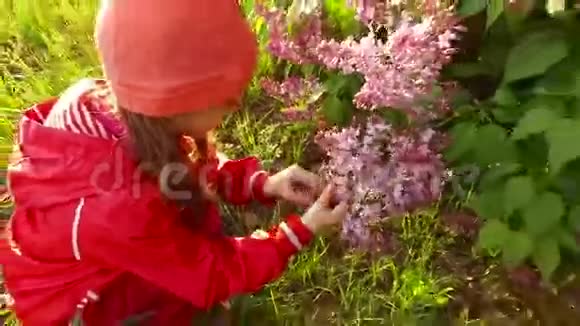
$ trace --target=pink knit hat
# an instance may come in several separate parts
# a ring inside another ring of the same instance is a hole
[[[128,110],[150,116],[164,116],[219,107],[237,105],[253,74],[257,58],[257,47],[255,38],[243,16],[236,0],[105,0],[97,19],[96,30],[97,47],[100,53],[105,73],[120,106]]]

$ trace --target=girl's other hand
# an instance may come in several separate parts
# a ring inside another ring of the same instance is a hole
[[[328,185],[324,190],[318,199],[307,211],[302,218],[303,223],[314,233],[318,233],[323,229],[342,223],[346,216],[348,211],[348,204],[344,201],[334,205],[333,200],[335,197],[334,188],[332,185]]]
[[[313,204],[320,193],[322,189],[322,179],[317,175],[305,170],[297,165],[294,165],[268,178],[264,186],[264,194],[270,197],[274,197],[291,202],[297,205],[305,207]]]

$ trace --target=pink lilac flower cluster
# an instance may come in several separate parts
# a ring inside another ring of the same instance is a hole
[[[313,77],[307,78],[293,76],[286,79],[282,82],[278,82],[268,78],[261,79],[261,86],[264,93],[270,97],[277,99],[284,106],[283,113],[288,119],[293,121],[302,120],[311,120],[315,114],[315,109],[314,105],[322,92],[323,88],[318,79]]]
[[[456,50],[451,43],[457,39],[461,28],[450,10],[442,10],[418,23],[413,22],[409,19],[403,21],[390,36],[386,44],[377,39],[372,30],[358,41],[351,38],[341,41],[323,39],[319,15],[312,15],[305,18],[303,27],[295,34],[289,34],[284,11],[280,9],[267,10],[261,7],[258,12],[262,14],[269,26],[269,50],[275,56],[298,64],[309,63],[318,63],[334,70],[339,70],[346,74],[359,73],[364,77],[365,83],[355,96],[354,100],[357,107],[363,109],[389,108],[403,110],[413,119],[432,119],[438,112],[431,109],[426,110],[418,102],[423,99],[429,99],[437,85],[442,67],[448,63]]]
[[[318,55],[312,49],[316,48],[319,43],[322,39],[322,23],[319,15],[309,15],[303,18],[299,26],[293,26],[296,30],[292,33],[289,33],[289,25],[287,21],[285,10],[274,8],[267,8],[257,0],[255,7],[256,13],[264,18],[268,26],[269,35],[268,50],[273,56],[299,64],[314,63],[318,61]]]
[[[375,11],[377,4],[378,0],[347,0],[347,4],[351,7],[356,9],[356,15],[359,20],[364,23],[368,24],[375,19]]]
[[[353,126],[339,130],[321,131],[317,136],[316,142],[327,154],[328,158],[321,170],[328,180],[335,184],[340,199],[348,200],[352,203],[350,213],[343,226],[342,232],[344,239],[348,240],[352,246],[362,249],[369,250],[380,248],[383,238],[380,232],[373,232],[373,226],[379,223],[387,217],[399,215],[431,203],[439,198],[445,176],[445,168],[440,157],[441,135],[429,128],[418,130],[396,131],[379,119],[371,119],[361,126]]]
[[[297,102],[306,101],[318,91],[319,91],[322,87],[317,79],[313,77],[305,78],[304,78],[294,76],[286,78],[283,82],[278,82],[268,78],[263,78],[261,81],[261,86],[266,95],[275,98],[280,101],[283,105],[288,106]]]
[[[347,0],[347,5],[355,9],[356,11],[356,18],[363,23],[368,25],[374,22],[382,24],[386,23],[389,19],[390,14],[388,9],[395,7],[399,7],[403,5],[407,1],[401,0]]]
[[[383,44],[371,31],[360,39],[349,38],[343,41],[329,40],[322,37],[320,18],[308,16],[299,34],[289,34],[283,10],[276,9],[267,11],[262,8],[260,12],[265,17],[270,29],[270,50],[273,55],[296,63],[315,63],[346,74],[358,73],[364,78],[364,84],[352,101],[360,109],[371,111],[384,108],[401,110],[413,121],[415,127],[404,131],[396,130],[379,118],[371,118],[366,121],[359,121],[346,128],[320,131],[315,142],[327,153],[327,160],[320,169],[326,177],[337,186],[339,195],[352,203],[350,214],[343,226],[343,236],[354,247],[371,250],[381,246],[385,238],[372,227],[390,216],[401,214],[431,203],[439,198],[446,173],[440,156],[442,135],[427,127],[428,122],[448,109],[447,99],[435,98],[427,108],[423,100],[429,100],[437,87],[443,87],[443,94],[447,91],[446,85],[438,82],[442,67],[449,62],[455,51],[452,44],[461,29],[450,11],[440,10],[419,22],[404,20]]]
[[[449,1],[441,0],[416,0],[412,1],[400,0],[346,0],[347,5],[355,9],[356,11],[356,16],[362,23],[369,24],[374,22],[381,23],[385,23],[385,17],[389,15],[389,9],[394,9],[394,11],[402,11],[408,7],[429,14],[433,13],[440,9],[445,4]]]
[[[350,39],[339,42],[332,40],[323,40],[317,49],[321,62],[330,69],[337,69],[346,74],[357,72],[364,76],[365,83],[356,95],[354,100],[357,107],[362,109],[391,108],[405,111],[412,119],[418,119],[433,118],[437,111],[429,110],[418,104],[421,99],[429,99],[438,83],[439,76],[443,66],[450,62],[452,56],[456,51],[452,45],[452,41],[457,40],[459,28],[455,19],[449,12],[443,11],[436,16],[428,17],[418,24],[406,19],[390,36],[385,45],[371,32],[358,41]]]

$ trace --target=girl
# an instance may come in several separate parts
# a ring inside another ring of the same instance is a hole
[[[145,325],[190,325],[193,316],[236,295],[253,292],[280,276],[291,257],[307,245],[321,228],[340,223],[346,214],[346,204],[330,205],[333,190],[327,187],[316,200],[319,179],[296,166],[269,177],[255,158],[219,162],[207,133],[217,126],[225,115],[234,110],[252,75],[257,55],[256,42],[234,0],[119,0],[103,4],[97,19],[96,38],[107,81],[85,80],[72,87],[61,96],[27,110],[19,126],[19,156],[9,171],[9,186],[16,206],[9,228],[9,242],[0,255],[6,286],[14,301],[14,310],[25,326],[66,325],[75,315],[87,325],[117,325],[130,316],[139,315]],[[219,197],[234,204],[244,205],[254,200],[270,205],[277,198],[311,206],[303,216],[292,215],[272,230],[240,238],[223,236],[215,200]],[[306,186],[305,191],[294,191],[293,183]]]

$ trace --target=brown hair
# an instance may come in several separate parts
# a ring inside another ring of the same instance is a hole
[[[173,119],[165,117],[150,117],[121,108],[117,108],[116,112],[127,128],[127,135],[132,150],[142,171],[164,183],[171,186],[171,191],[187,191],[193,196],[185,200],[173,199],[168,196],[167,189],[160,187],[161,192],[165,195],[166,199],[171,200],[182,207],[192,207],[196,213],[203,210],[207,202],[207,198],[201,188],[199,175],[188,168],[186,176],[174,182],[170,180],[160,180],[165,177],[171,180],[171,176],[165,176],[161,173],[164,168],[170,164],[180,164],[192,168],[197,164],[201,164],[212,156],[213,142],[209,134],[206,138],[194,139],[189,142],[184,142],[184,136],[173,127]]]

